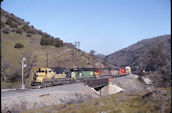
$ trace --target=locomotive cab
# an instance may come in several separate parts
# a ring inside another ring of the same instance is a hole
[[[46,81],[50,81],[53,76],[54,76],[54,72],[49,68],[38,68],[36,72],[33,77],[33,81],[31,82],[37,83],[41,83],[46,80]]]

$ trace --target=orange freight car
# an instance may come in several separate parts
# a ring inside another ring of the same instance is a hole
[[[126,74],[126,69],[124,68],[120,68],[118,72],[119,75],[124,74]]]

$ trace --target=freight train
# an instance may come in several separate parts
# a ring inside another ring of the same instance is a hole
[[[128,66],[124,68],[115,68],[111,69],[105,68],[82,68],[70,69],[62,67],[48,68],[38,68],[36,72],[35,74],[34,72],[31,82],[31,86],[34,87],[40,87],[38,88],[44,87],[53,86],[57,85],[70,84],[74,83],[83,82],[87,80],[95,79],[99,78],[117,77],[123,75],[130,74],[131,72],[131,68]]]

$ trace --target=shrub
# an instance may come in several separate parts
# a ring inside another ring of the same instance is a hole
[[[24,25],[22,28],[23,30],[27,32],[28,30],[29,32],[30,28],[28,25]]]
[[[11,20],[7,19],[6,22],[7,25],[12,25],[13,24]]]
[[[31,28],[35,29],[33,25],[31,25]]]
[[[41,37],[43,38],[41,39],[40,43],[42,46],[49,45],[54,45],[54,39],[52,38]]]
[[[41,30],[38,30],[38,34],[41,35],[43,34]]]
[[[16,43],[17,44],[13,47],[15,48],[19,48],[17,49],[22,48],[25,46],[21,43]]]
[[[3,33],[7,34],[11,31],[10,30],[9,28],[5,28],[4,30],[3,28]]]
[[[15,82],[20,80],[21,79],[21,75],[20,75],[19,71],[14,72],[11,76],[9,76],[8,80],[11,82]]]
[[[16,33],[22,34],[24,31],[21,29],[17,29]]]
[[[10,16],[10,20],[14,22],[17,22],[17,19],[16,18],[12,16],[11,18]]]
[[[18,28],[18,25],[14,23],[13,23],[9,26],[13,28]]]
[[[65,43],[62,45],[66,45],[69,49],[70,48],[74,49],[76,47],[71,43]]]
[[[31,37],[33,36],[29,33],[25,36],[30,37]]]
[[[56,38],[55,37],[54,42],[55,47],[62,47],[64,45],[62,40],[58,39],[60,38]]]
[[[47,38],[52,37],[46,33],[42,33],[42,36]]]
[[[16,29],[14,28],[10,31],[12,32],[16,32]]]
[[[30,34],[34,34],[37,33],[33,30],[31,29],[26,32]]]
[[[45,37],[42,37],[41,41],[40,42],[40,43],[42,46],[49,45],[57,47],[62,47],[64,45],[62,40],[58,39],[60,38],[55,38],[55,39],[52,37],[47,37],[49,38]]]

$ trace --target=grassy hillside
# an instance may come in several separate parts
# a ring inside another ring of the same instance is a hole
[[[2,65],[1,69],[2,73],[1,79],[2,81],[1,86],[2,84],[2,88],[9,87],[20,87],[15,85],[11,85],[11,83],[13,83],[20,82],[21,74],[21,60],[24,56],[27,59],[25,63],[27,64],[27,68],[25,70],[25,78],[27,78],[26,83],[29,83],[32,72],[34,72],[37,67],[46,67],[47,65],[47,52],[48,54],[48,66],[51,67],[66,67],[70,68],[77,67],[104,67],[103,60],[97,59],[93,56],[80,50],[76,49],[71,45],[73,44],[65,43],[63,43],[64,42],[58,38],[56,38],[57,44],[59,41],[64,44],[55,46],[55,44],[54,37],[48,34],[36,29],[33,25],[29,25],[29,22],[25,22],[25,21],[3,10],[1,10],[1,59]],[[51,39],[51,41],[49,45],[41,45],[40,42],[42,38],[47,39]],[[20,43],[25,47],[21,48],[15,48],[16,43]],[[74,53],[75,50],[75,55]]]

